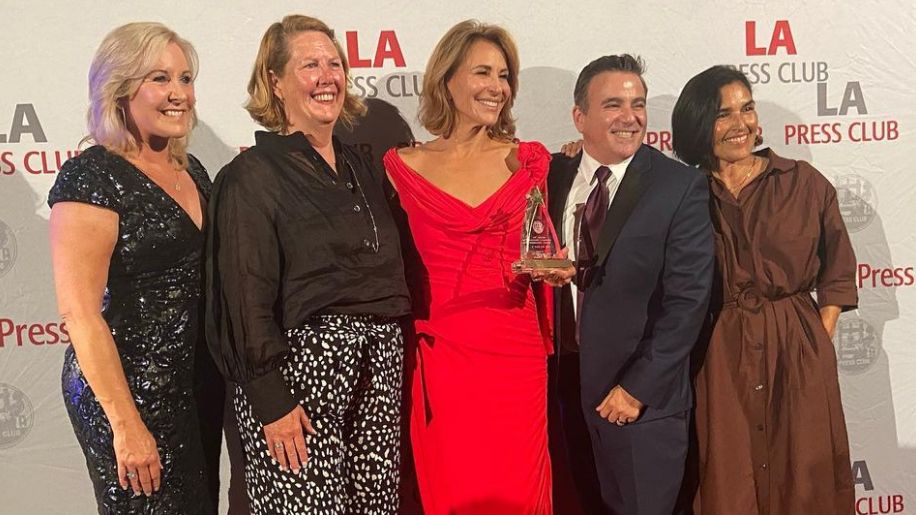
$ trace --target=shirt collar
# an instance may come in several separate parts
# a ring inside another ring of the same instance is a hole
[[[754,152],[754,155],[768,160],[767,167],[760,175],[770,174],[776,172],[789,172],[795,170],[797,167],[797,161],[779,156],[770,148],[764,148]],[[712,177],[713,172],[708,170],[703,170],[707,176]]]
[[[785,158],[778,155],[770,148],[766,148],[754,153],[758,156],[768,158],[768,168],[767,173],[774,171],[779,171],[784,172],[794,170],[797,166],[797,161]]]
[[[255,131],[255,141],[257,145],[287,152],[315,151],[306,137],[301,131],[297,131],[290,134],[286,135],[271,131]],[[340,142],[336,136],[332,136],[332,140],[335,150],[339,152],[341,148]]]
[[[595,172],[603,164],[590,155],[583,148],[582,153],[582,158],[579,165],[578,172],[590,186],[595,182]],[[618,183],[622,180],[631,161],[633,156],[630,157],[619,163],[611,165],[607,165],[613,175]]]

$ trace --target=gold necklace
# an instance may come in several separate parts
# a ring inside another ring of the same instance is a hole
[[[175,173],[175,182],[173,188],[177,191],[181,191],[180,176],[181,171],[177,169],[173,169]],[[144,168],[140,166],[137,162],[132,162],[132,164],[151,180],[155,183],[156,182],[151,174]]]
[[[733,196],[737,197],[737,194],[755,171],[759,168],[759,158],[755,157],[754,163],[751,166],[746,174],[742,178],[738,183],[730,187],[726,183],[726,187]],[[721,180],[721,174],[720,177]]]
[[[739,183],[727,189],[731,192],[733,196],[737,196],[737,192],[742,188],[745,183],[749,178],[755,169],[752,167],[742,179]]]

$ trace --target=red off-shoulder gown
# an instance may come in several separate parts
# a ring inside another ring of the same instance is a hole
[[[550,289],[510,270],[511,263],[520,257],[521,228],[528,190],[537,185],[545,192],[550,155],[542,144],[521,141],[516,155],[521,166],[499,189],[477,207],[469,205],[442,191],[407,166],[393,148],[383,157],[386,169],[397,189],[419,257],[410,282],[414,285],[417,344],[411,387],[411,440],[421,498],[426,515],[471,515],[552,514],[551,472],[547,433],[547,380],[546,357],[552,350],[550,330]]]

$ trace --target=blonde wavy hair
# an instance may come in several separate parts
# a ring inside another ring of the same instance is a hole
[[[89,135],[85,137],[81,143],[93,142],[121,155],[130,155],[140,151],[140,144],[130,129],[122,102],[133,97],[149,73],[154,70],[160,57],[170,43],[177,44],[187,60],[193,77],[198,73],[198,56],[190,43],[162,24],[153,22],[136,22],[121,26],[111,31],[103,40],[93,58],[89,73],[89,104],[87,122]],[[196,111],[192,106],[188,134],[180,138],[170,138],[168,145],[169,155],[176,168],[182,169],[188,166],[187,148],[190,131],[197,123]]]
[[[457,121],[457,114],[448,90],[448,82],[465,59],[473,43],[481,40],[490,42],[497,46],[502,52],[507,64],[510,95],[496,123],[487,129],[488,135],[492,138],[500,140],[509,140],[515,137],[515,121],[511,111],[518,89],[519,59],[517,47],[511,35],[502,27],[483,23],[476,20],[465,20],[452,27],[437,44],[427,64],[423,82],[423,88],[419,102],[419,121],[432,135],[449,137],[454,129]]]
[[[283,77],[286,65],[290,59],[289,40],[294,36],[302,32],[313,31],[324,33],[331,39],[341,59],[347,82],[343,107],[338,120],[345,128],[352,128],[357,118],[365,114],[367,109],[360,98],[350,91],[350,67],[346,56],[332,29],[319,19],[303,15],[287,15],[279,22],[273,23],[263,35],[248,86],[249,99],[244,107],[258,124],[271,131],[284,131],[289,124],[282,100],[275,96],[271,79],[271,72],[278,77]]]

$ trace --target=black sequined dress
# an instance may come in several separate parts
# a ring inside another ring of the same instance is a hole
[[[97,145],[65,163],[49,195],[49,205],[65,201],[88,203],[115,211],[119,216],[119,236],[112,255],[102,311],[112,333],[132,395],[143,420],[157,442],[163,470],[161,490],[148,497],[120,489],[111,426],[84,376],[71,346],[65,352],[62,381],[64,399],[73,428],[84,453],[101,514],[202,514],[215,512],[207,492],[206,475],[194,392],[194,359],[202,335],[199,323],[202,257],[204,236],[189,216],[169,195],[125,159]],[[193,157],[188,170],[204,202],[208,199],[211,183],[203,167]]]

